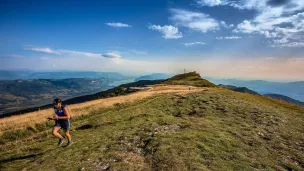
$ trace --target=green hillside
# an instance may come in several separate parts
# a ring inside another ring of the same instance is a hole
[[[185,85],[201,87],[216,87],[216,85],[210,82],[209,81],[202,78],[201,77],[198,73],[194,72],[188,72],[190,73],[180,74],[176,75],[168,79],[163,82],[164,84],[175,85]]]
[[[0,170],[117,170],[304,170],[304,164],[304,113],[304,109],[297,106],[255,95],[234,92],[229,90],[216,88],[207,88],[203,91],[194,93],[183,94],[173,93],[158,95],[130,103],[116,104],[111,108],[94,111],[89,115],[72,119],[72,133],[74,144],[68,148],[56,146],[57,141],[50,133],[50,124],[38,127],[32,127],[27,129],[37,132],[37,136],[20,141],[10,140],[22,135],[15,131],[4,133],[1,138],[2,142],[0,154]],[[45,129],[47,132],[38,133]]]
[[[280,100],[283,101],[294,104],[301,106],[303,106],[304,108],[304,102],[297,100],[294,99],[287,96],[282,95],[278,94],[264,94],[264,96],[274,99]]]
[[[234,91],[238,92],[251,94],[258,95],[259,95],[258,93],[245,87],[238,87],[230,85],[224,85],[220,84],[217,86],[224,88]]]
[[[41,106],[50,103],[55,98],[70,98],[86,94],[90,94],[95,93],[99,91],[108,89],[113,87],[108,85],[112,81],[105,78],[71,78],[67,79],[42,79],[20,80],[0,80],[0,115],[7,113],[14,112],[24,109],[34,107]]]

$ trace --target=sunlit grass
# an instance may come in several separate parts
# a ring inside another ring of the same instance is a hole
[[[92,111],[87,115],[81,116],[73,120],[71,133],[75,143],[70,148],[56,147],[57,140],[51,136],[49,131],[34,138],[14,143],[15,140],[1,146],[0,159],[2,170],[21,170],[25,168],[29,170],[77,170],[81,168],[88,170],[94,170],[102,168],[108,168],[112,170],[292,170],[302,170],[304,159],[303,149],[304,109],[299,107],[260,96],[237,93],[228,90],[215,88],[189,94],[183,93],[172,93],[160,94],[146,98],[142,98],[132,102],[116,102],[109,108],[97,109]],[[26,130],[35,132],[36,128],[29,128]]]

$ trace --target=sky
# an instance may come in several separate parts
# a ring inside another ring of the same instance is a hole
[[[0,0],[0,69],[9,70],[27,69],[41,71],[60,71],[64,70],[77,71],[113,71],[125,74],[168,73],[180,73],[184,71],[196,71],[205,77],[280,80],[304,80],[304,0],[135,0],[65,1]]]

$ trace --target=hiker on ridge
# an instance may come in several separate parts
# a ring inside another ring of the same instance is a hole
[[[69,132],[70,124],[70,112],[67,106],[66,105],[62,105],[62,100],[60,99],[54,99],[53,103],[54,107],[54,111],[55,113],[53,117],[53,120],[55,120],[55,124],[52,132],[55,137],[59,138],[58,145],[60,145],[63,143],[64,137],[60,134],[58,132],[61,128],[64,130],[65,136],[68,140],[68,142],[67,146],[72,145],[71,136]]]

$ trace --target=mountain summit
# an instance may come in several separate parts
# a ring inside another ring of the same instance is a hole
[[[168,79],[163,82],[164,84],[175,85],[185,85],[201,87],[216,87],[216,85],[212,83],[205,79],[201,78],[200,74],[196,72],[188,72],[190,73],[179,74],[172,77]]]

